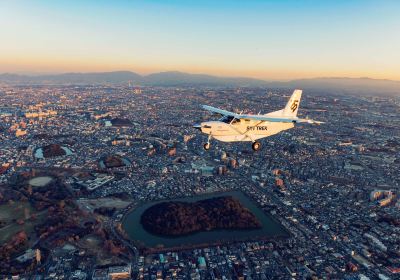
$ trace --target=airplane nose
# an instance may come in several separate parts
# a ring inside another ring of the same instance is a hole
[[[201,125],[200,124],[196,124],[192,126],[194,127],[193,128],[200,130],[201,130]]]

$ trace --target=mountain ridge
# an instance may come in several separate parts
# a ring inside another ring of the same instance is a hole
[[[131,71],[113,71],[109,72],[71,72],[59,74],[31,75],[25,75],[10,73],[4,73],[0,74],[0,83],[16,85],[77,85],[100,84],[111,84],[118,85],[131,83],[141,86],[198,86],[221,87],[256,87],[299,88],[313,90],[343,90],[348,92],[372,93],[381,94],[400,95],[400,81],[385,79],[375,79],[367,77],[354,78],[344,77],[324,77],[297,79],[286,81],[271,81],[259,79],[243,77],[226,77],[203,74],[194,74],[176,71],[159,72],[146,75],[141,75]]]

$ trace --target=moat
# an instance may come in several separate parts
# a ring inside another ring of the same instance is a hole
[[[126,215],[123,222],[123,227],[129,237],[137,243],[146,247],[157,247],[161,246],[165,248],[196,245],[201,244],[214,244],[233,241],[240,241],[260,239],[272,239],[282,237],[286,237],[289,235],[285,228],[261,209],[248,197],[243,193],[239,191],[233,191],[214,194],[201,195],[193,197],[162,201],[151,202],[140,206]],[[157,204],[167,206],[186,205],[187,208],[192,205],[197,206],[205,200],[213,200],[223,203],[227,197],[234,199],[254,216],[254,220],[256,224],[249,223],[245,226],[235,225],[223,228],[216,226],[212,228],[207,228],[199,227],[191,231],[183,230],[181,234],[160,234],[148,227],[144,226],[141,222],[142,216],[147,213]]]

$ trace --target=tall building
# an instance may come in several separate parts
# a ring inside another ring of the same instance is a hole
[[[41,263],[41,251],[38,249],[36,249],[35,254],[36,259],[36,263],[39,264]]]

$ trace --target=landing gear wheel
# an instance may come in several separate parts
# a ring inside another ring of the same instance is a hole
[[[211,145],[209,144],[211,143],[205,143],[203,146],[204,150],[209,150]]]
[[[252,143],[252,148],[254,151],[258,151],[261,147],[261,143],[259,142],[256,142]]]

